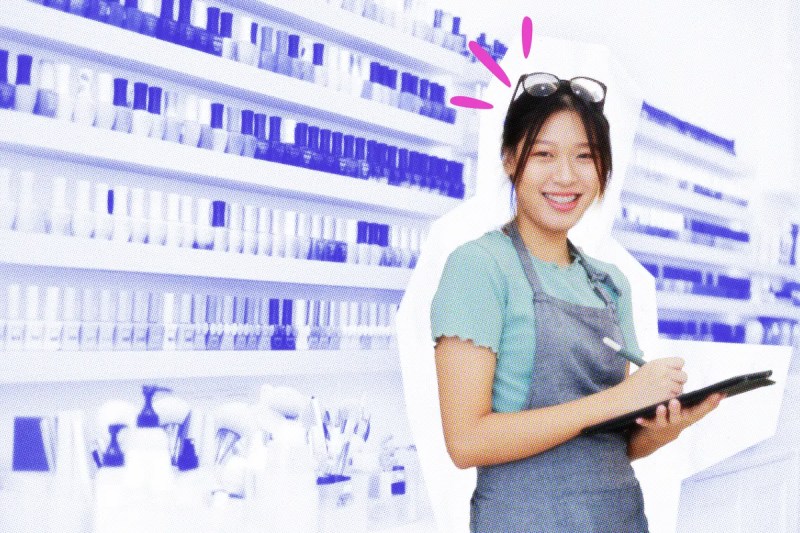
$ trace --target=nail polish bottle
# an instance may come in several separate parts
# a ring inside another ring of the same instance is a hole
[[[150,301],[151,297],[149,292],[140,290],[136,290],[133,296],[133,320],[131,350],[136,351],[146,351],[148,348],[148,341],[149,329],[148,316],[151,304]]]
[[[295,241],[296,239],[297,253],[296,258],[306,260],[311,258],[313,253],[312,246],[312,241],[310,223],[310,217],[308,213],[300,212],[297,215],[297,227]]]
[[[358,220],[354,219],[347,219],[345,222],[346,260],[347,264],[360,264],[359,259],[359,254],[358,237],[360,229]]]
[[[291,210],[286,210],[283,212],[284,216],[283,224],[285,248],[285,257],[295,259],[299,258],[298,225],[298,212]]]
[[[229,137],[228,132],[223,126],[223,120],[225,109],[223,104],[219,103],[213,103],[210,108],[211,110],[211,150],[218,152],[224,152],[227,146]],[[234,114],[238,115],[238,112]]]
[[[177,44],[185,47],[192,48],[194,47],[196,38],[195,31],[195,27],[191,24],[192,20],[192,0],[179,0],[178,17],[177,21],[178,25],[177,38]]]
[[[71,235],[70,221],[73,215],[66,209],[66,180],[62,177],[54,177],[52,184],[52,206],[47,221],[48,223],[47,232],[54,235],[67,236]]]
[[[114,351],[115,316],[114,309],[114,298],[112,292],[108,289],[104,289],[100,291],[100,308],[98,319],[97,351]]]
[[[48,351],[56,351],[61,350],[62,346],[63,322],[60,306],[61,302],[61,289],[56,286],[48,286],[45,291],[44,326],[42,345],[42,349]]]
[[[146,240],[147,244],[162,245],[166,244],[167,225],[164,219],[163,204],[163,195],[162,191],[152,190],[148,192],[148,214],[147,219],[143,221],[145,228]]]
[[[212,149],[213,147],[214,139],[213,130],[211,126],[212,104],[210,100],[206,98],[200,98],[198,101],[198,121],[200,125],[200,134],[198,146],[203,149]]]
[[[180,297],[178,319],[178,329],[176,335],[176,350],[193,350],[195,345],[195,339],[196,331],[192,319],[193,308],[192,304],[193,296],[191,293],[182,293]]]
[[[5,346],[5,351],[9,352],[22,351],[25,347],[25,322],[21,319],[22,299],[22,290],[20,284],[11,284],[7,286],[6,315]]]
[[[399,161],[400,159],[399,154],[400,150],[395,146],[388,146],[386,153],[386,168],[388,172],[387,179],[387,184],[394,186],[401,186],[403,181],[403,174],[399,167]]]
[[[228,59],[232,60],[235,58],[236,50],[235,43],[232,37],[233,14],[229,12],[221,12],[220,17],[220,33],[222,40],[222,57]]]
[[[328,69],[324,62],[325,54],[324,43],[314,43],[313,46],[312,69],[312,78],[308,81],[313,81],[315,84],[323,86],[328,86]]]
[[[258,211],[256,207],[252,205],[244,205],[244,212],[242,246],[242,253],[250,255],[256,255],[258,243],[258,236],[257,232],[258,224]]]
[[[282,321],[281,321],[283,336],[282,342],[283,346],[279,349],[290,350],[296,350],[296,345],[295,334],[293,326],[292,314],[293,306],[293,300],[289,299],[284,299],[282,303]]]
[[[152,128],[152,115],[148,112],[147,107],[148,85],[142,82],[136,82],[134,85],[134,94],[131,131],[134,135],[145,136],[149,136]]]
[[[265,207],[258,207],[257,239],[256,255],[272,256],[272,230],[271,226],[272,216],[270,210]]]
[[[411,111],[413,105],[412,101],[413,97],[410,86],[411,74],[406,72],[401,73],[400,92],[398,99],[398,107],[403,110]]]
[[[282,122],[281,116],[269,116],[269,135],[267,160],[274,162],[282,163],[286,162],[286,145],[283,140],[288,138],[288,133],[284,131],[290,128],[294,132],[294,125],[288,120]]]
[[[306,149],[303,154],[303,166],[313,170],[320,170],[323,163],[323,158],[320,152],[320,129],[316,126],[309,126],[307,132],[307,138]]]
[[[254,114],[252,110],[241,110],[241,122],[240,133],[242,141],[242,147],[240,155],[249,158],[255,157],[258,144],[258,140],[255,134],[254,125]],[[268,145],[265,138],[264,141],[266,147],[262,153],[263,159],[268,159]]]
[[[208,296],[207,305],[207,321],[209,325],[209,331],[206,346],[206,350],[219,350],[221,345],[223,330],[222,311],[222,298],[218,296]]]
[[[150,86],[146,97],[147,101],[147,106],[148,120],[150,124],[149,131],[143,133],[151,138],[160,140],[164,139],[166,128],[166,121],[162,113],[161,101],[163,92],[161,88],[156,86]]]
[[[337,302],[325,301],[323,303],[322,314],[325,324],[324,329],[326,340],[326,349],[331,350],[338,350],[341,343],[341,337],[337,325],[339,310]]]
[[[192,25],[194,28],[194,42],[191,47],[201,52],[208,53],[212,45],[212,37],[207,29],[208,25],[208,6],[204,0],[194,0],[192,12]]]
[[[224,252],[228,250],[228,238],[227,219],[228,221],[227,205],[225,201],[217,200],[212,202],[212,212],[211,225],[213,229],[213,244],[211,249],[218,252]]]
[[[108,10],[108,14],[105,22],[111,25],[121,28],[125,27],[126,15],[125,8],[120,4],[120,0],[107,0]]]
[[[297,122],[294,131],[294,144],[287,147],[286,153],[285,162],[293,166],[303,166],[304,162],[304,155],[307,149],[308,129],[307,123]]]
[[[180,232],[179,242],[178,246],[186,248],[191,248],[196,247],[196,237],[197,231],[193,214],[193,197],[186,195],[181,195],[180,199],[178,232]]]
[[[257,51],[258,24],[253,22],[252,18],[243,16],[239,21],[239,30],[238,39],[236,43],[236,58],[238,62],[248,65],[255,66],[258,60]]]
[[[399,107],[399,103],[400,93],[398,89],[398,70],[394,69],[389,69],[387,74],[388,88],[388,97],[387,102],[389,106],[395,107]]]
[[[157,36],[160,39],[168,42],[177,43],[179,42],[178,31],[178,23],[173,19],[174,5],[174,0],[161,0],[161,9],[158,23]]]
[[[339,161],[338,173],[345,176],[354,177],[358,175],[358,167],[355,160],[355,136],[347,134],[343,136],[343,144],[342,155]]]
[[[156,37],[158,32],[159,22],[158,13],[155,4],[155,0],[139,0],[139,10],[141,14],[141,26],[139,32],[144,35],[152,37]]]
[[[319,134],[319,148],[318,153],[320,162],[319,165],[318,170],[325,172],[334,173],[338,173],[339,157],[334,157],[333,153],[332,140],[331,142],[332,132],[328,129],[320,129]],[[341,137],[339,146],[341,147]]]
[[[270,224],[272,247],[271,257],[286,257],[287,244],[286,243],[286,236],[284,232],[285,215],[284,210],[277,208],[270,210],[271,219]]]
[[[448,169],[450,176],[450,185],[448,195],[455,198],[464,199],[465,195],[464,170],[464,164],[457,162],[449,162]]]
[[[129,351],[132,349],[133,333],[133,300],[130,291],[121,289],[118,293],[118,303],[116,315],[116,322],[114,326],[114,350],[119,351]]]
[[[130,195],[130,216],[131,242],[144,244],[148,239],[149,220],[145,217],[145,191],[141,188],[132,188]]]
[[[308,259],[321,261],[323,256],[325,245],[324,247],[322,221],[322,214],[318,213],[313,213],[310,218],[310,228],[309,232],[310,238],[309,256]]]
[[[368,231],[368,238],[370,242],[370,251],[371,255],[370,262],[371,265],[381,266],[381,260],[384,254],[385,247],[388,243],[388,226],[383,224],[372,223]]]
[[[307,343],[308,347],[308,350],[321,350],[320,344],[321,328],[320,324],[321,306],[321,302],[318,300],[312,300],[308,302],[308,315],[309,331]]]
[[[268,157],[269,145],[266,136],[266,114],[256,113],[253,116],[254,129],[253,133],[255,138],[255,148],[252,156],[256,159],[266,160]]]
[[[11,171],[7,168],[0,168],[0,230],[11,230],[14,228],[17,216],[17,203],[11,199]]]
[[[14,101],[14,109],[21,112],[32,113],[36,105],[37,97],[37,89],[33,86],[31,78],[32,62],[32,56],[25,54],[18,54],[17,60],[16,83]]]
[[[183,231],[181,207],[181,196],[176,193],[169,193],[167,196],[167,207],[166,220],[164,224],[165,231],[164,234],[164,242],[167,247],[190,247],[194,244],[193,241],[187,244],[183,241]],[[153,219],[153,214],[151,210],[151,222]]]
[[[260,316],[261,299],[256,297],[248,297],[247,301],[246,320],[245,329],[247,336],[247,341],[244,349],[253,351],[258,349],[261,335]]]
[[[367,157],[366,144],[366,139],[359,137],[355,138],[355,160],[358,173],[355,176],[361,179],[368,179],[371,175],[371,167],[369,159]]]
[[[236,202],[230,202],[228,205],[227,230],[227,245],[224,251],[235,253],[242,253],[243,247],[243,209],[242,205]]]
[[[420,87],[421,81],[419,76],[411,75],[409,79],[409,86],[411,90],[413,97],[411,100],[412,106],[411,111],[416,114],[420,113],[423,103],[423,99],[421,97],[421,89]]]
[[[314,83],[315,81],[314,76],[315,72],[314,59],[314,44],[307,38],[301,38],[300,43],[300,61],[302,72],[302,79],[306,81]]]
[[[177,92],[173,91],[164,91],[164,121],[165,123],[163,140],[171,142],[181,142],[183,127],[183,121],[179,109],[179,96]]]
[[[216,228],[212,226],[212,201],[206,198],[198,198],[195,216],[196,227],[195,248],[206,250],[211,250],[214,248]],[[224,206],[222,212],[224,216]]]
[[[29,233],[39,233],[45,231],[44,218],[41,206],[38,204],[37,199],[39,195],[35,193],[35,177],[33,172],[20,172],[19,179],[20,184],[19,191],[19,198],[17,207],[16,228],[17,231]]]
[[[128,87],[128,80],[123,78],[114,78],[114,104],[116,114],[113,129],[124,133],[130,133],[132,122],[132,112],[128,105],[127,93]]]
[[[275,50],[274,37],[275,33],[273,28],[265,25],[260,28],[261,39],[258,63],[258,67],[265,70],[276,71],[277,57]]]
[[[40,81],[35,108],[33,112],[38,115],[52,118],[56,117],[58,106],[58,95],[56,91],[56,76],[54,64],[50,61],[44,60],[40,60],[39,65]]]
[[[0,50],[0,109],[14,109],[15,91],[15,86],[8,82],[8,66],[9,52],[6,50]]]
[[[319,349],[324,350],[332,350],[332,341],[333,341],[331,316],[332,302],[326,300],[326,301],[319,301]]]
[[[113,104],[114,84],[111,74],[107,72],[102,72],[97,75],[97,82],[98,98],[97,96],[95,127],[103,129],[112,129],[116,118],[116,108]],[[80,106],[80,100],[78,105]]]
[[[365,221],[358,221],[357,241],[359,264],[367,265],[371,264],[370,262],[372,256],[370,248],[370,228],[371,224]]]
[[[86,180],[77,180],[75,207],[72,215],[71,226],[71,234],[76,237],[89,238],[93,236],[96,218],[91,208],[91,184]]]
[[[57,104],[56,111],[56,118],[67,121],[71,121],[75,107],[75,100],[72,95],[71,88],[71,65],[62,62],[55,65],[56,81],[56,100]]]
[[[342,47],[337,50],[338,53],[337,66],[338,64],[336,77],[337,81],[337,90],[346,94],[352,94],[355,85],[351,76],[351,63],[353,56],[347,48]],[[360,92],[362,87],[360,85],[355,89]]]
[[[234,349],[235,335],[238,329],[234,321],[237,300],[233,295],[224,295],[222,298],[222,331],[219,348],[220,351],[230,351]]]
[[[283,340],[282,331],[280,325],[280,300],[265,298],[262,302],[262,310],[266,307],[268,309],[267,318],[267,326],[262,333],[262,339],[259,345],[259,350],[278,350],[283,349]],[[262,318],[265,314],[262,312]]]
[[[361,97],[370,100],[375,100],[377,96],[376,82],[378,75],[378,71],[380,66],[377,61],[370,62],[369,79],[363,82],[361,93]]]
[[[293,314],[294,322],[293,327],[295,334],[295,349],[298,351],[309,351],[309,338],[311,330],[309,323],[309,303],[307,300],[297,299],[293,303],[294,309]]]
[[[61,350],[72,352],[80,350],[80,323],[78,319],[77,294],[75,287],[65,287],[63,293],[63,329],[61,346]]]
[[[162,305],[162,310],[161,314],[163,323],[164,332],[163,337],[162,350],[166,352],[172,352],[177,350],[178,334],[178,325],[175,319],[176,303],[176,297],[175,293],[169,292],[163,294]]]
[[[226,118],[225,127],[228,137],[224,152],[234,155],[240,156],[242,153],[245,139],[243,133],[241,133],[242,127],[241,121],[242,119],[242,110],[228,105],[227,112],[224,114]]]
[[[396,149],[394,152],[394,158],[390,159],[389,146],[385,143],[378,143],[377,148],[378,147],[377,156],[379,171],[377,174],[377,182],[384,184],[388,184],[396,156]]]
[[[209,325],[207,321],[208,311],[208,296],[203,294],[194,294],[193,300],[192,321],[194,328],[194,339],[193,350],[206,350],[209,330]]]
[[[344,136],[342,132],[335,131],[331,133],[331,146],[330,153],[325,156],[325,168],[327,172],[339,175],[344,175],[345,171],[346,163],[344,160]]]
[[[200,141],[201,135],[201,127],[198,114],[201,108],[196,95],[192,94],[187,94],[184,102],[185,104],[184,120],[181,137],[181,143],[188,146],[197,147]]]
[[[237,351],[246,350],[248,338],[247,335],[247,308],[249,304],[249,299],[245,297],[240,296],[236,298],[235,311],[233,325],[234,323],[233,345],[232,349]]]
[[[410,186],[409,177],[409,150],[404,148],[397,149],[397,160],[396,164],[395,175],[391,182],[393,184],[397,186],[407,188]]]
[[[80,351],[94,351],[98,349],[99,331],[99,309],[97,292],[91,288],[85,288],[82,292],[80,335]]]
[[[26,287],[25,301],[24,350],[42,350],[44,347],[44,321],[43,323],[40,307],[40,288],[35,285],[30,285]]]
[[[288,76],[293,76],[298,72],[296,64],[299,58],[299,35],[292,34],[287,36],[287,47],[286,54],[281,53],[280,49],[277,61],[277,73]]]
[[[131,238],[131,223],[129,211],[129,190],[127,186],[117,185],[114,188],[110,197],[112,199],[109,203],[109,210],[112,215],[113,221],[113,230],[112,239],[119,242],[130,242]]]
[[[77,92],[74,103],[74,109],[70,119],[76,123],[88,126],[94,126],[97,112],[97,106],[94,100],[92,85],[94,73],[91,69],[84,68],[79,70],[77,86]]]
[[[141,32],[143,21],[142,13],[139,9],[138,0],[125,0],[125,15],[124,28],[137,33]]]
[[[220,16],[221,10],[216,7],[208,7],[206,15],[207,23],[206,27],[209,38],[208,45],[206,51],[210,54],[220,57],[222,56],[223,42],[220,30]]]
[[[269,350],[271,346],[271,340],[272,330],[268,324],[269,320],[269,298],[254,298],[256,313],[254,327],[255,335],[248,340],[248,349],[257,350]]]
[[[347,255],[347,247],[346,240],[347,222],[345,218],[337,217],[333,218],[334,234],[332,247],[333,247],[332,257],[331,261],[339,263],[345,263]]]
[[[337,342],[335,350],[348,350],[353,349],[352,344],[352,334],[349,326],[350,306],[350,302],[345,301],[334,302],[338,309],[337,314],[337,320],[335,326],[337,330]]]
[[[349,322],[348,331],[350,350],[362,350],[362,335],[363,325],[362,310],[363,306],[361,302],[350,302],[349,316]]]
[[[419,114],[426,116],[430,116],[430,104],[429,97],[431,82],[426,79],[419,79],[419,95],[420,107]]]
[[[391,254],[389,264],[388,266],[397,267],[401,267],[402,263],[401,230],[400,226],[393,225],[390,229],[389,238],[390,238],[389,249]]]

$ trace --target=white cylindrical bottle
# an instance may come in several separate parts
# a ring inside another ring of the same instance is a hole
[[[258,239],[257,240],[258,220],[258,209],[252,205],[244,205],[244,212],[243,253],[252,255],[257,253]]]
[[[167,196],[167,213],[165,225],[165,244],[170,247],[179,247],[183,245],[183,229],[181,221],[181,196],[176,193],[169,193]]]
[[[43,349],[50,351],[57,351],[61,349],[62,343],[63,325],[61,307],[61,289],[56,286],[50,286],[46,288],[45,297]]]
[[[228,246],[227,251],[234,253],[242,253],[244,242],[243,228],[244,230],[243,210],[243,206],[237,202],[229,202],[228,232]]]
[[[22,287],[18,284],[10,284],[7,289],[6,310],[6,343],[5,348],[7,352],[16,352],[25,349],[25,323],[22,319]]]
[[[102,351],[114,351],[115,316],[114,309],[114,297],[110,289],[103,289],[100,293],[99,321],[97,343],[97,350]]]
[[[196,222],[196,248],[201,249],[208,250],[212,249],[214,242],[214,229],[211,224],[212,216],[212,203],[210,199],[206,198],[198,198],[196,202],[195,220]]]
[[[297,252],[296,257],[299,259],[308,259],[312,258],[312,238],[310,224],[310,218],[308,213],[304,212],[299,212],[297,215],[297,235],[296,239],[297,243]]]
[[[66,209],[66,179],[63,177],[54,177],[52,183],[52,205],[48,219],[48,233],[55,235],[67,236],[71,234],[70,221],[73,215]]]
[[[163,351],[169,352],[177,350],[177,338],[178,326],[175,319],[175,293],[168,292],[163,295],[162,303],[164,330]]]
[[[25,303],[25,335],[24,346],[25,350],[40,350],[44,348],[44,324],[41,313],[40,296],[40,290],[39,286],[33,285],[26,286]]]
[[[286,257],[286,247],[287,249],[286,236],[284,230],[285,217],[284,210],[276,208],[271,210],[271,218],[272,246],[272,257]]]
[[[267,207],[258,207],[258,229],[256,254],[270,256],[273,254],[272,245],[272,215],[270,211]]]
[[[147,241],[149,244],[164,245],[166,241],[167,229],[167,225],[164,219],[164,203],[163,192],[156,190],[149,191],[148,214],[148,230]]]
[[[129,188],[123,185],[116,185],[113,190],[113,240],[121,242],[129,242],[131,238],[131,223],[129,205],[130,205]]]
[[[80,322],[78,319],[78,309],[77,292],[74,287],[64,287],[63,300],[63,328],[61,348],[64,351],[78,351],[80,348]]]
[[[91,193],[91,184],[86,180],[78,180],[76,187],[76,192],[75,207],[72,215],[71,228],[73,236],[85,238],[89,238],[93,236],[95,229],[96,218],[95,214],[92,210]]]
[[[94,70],[87,68],[81,68],[78,73],[77,92],[75,99],[75,105],[73,113],[72,120],[76,123],[88,126],[94,126],[97,113],[97,104],[94,97],[93,87],[94,77]]]
[[[284,221],[283,228],[285,240],[285,257],[290,258],[298,258],[299,249],[298,245],[297,232],[298,228],[297,224],[298,220],[298,212],[291,210],[286,210],[284,213]]]
[[[36,179],[33,173],[26,171],[20,173],[19,178],[20,185],[19,192],[19,198],[17,207],[16,230],[21,232],[34,233],[44,231],[44,220],[41,207],[36,199],[38,196],[35,192]]]
[[[185,145],[189,146],[198,147],[201,134],[201,126],[199,122],[199,104],[197,96],[193,94],[187,94],[184,101],[184,119],[180,142]]]
[[[94,209],[95,225],[94,238],[104,240],[110,240],[113,234],[114,226],[114,222],[110,213],[109,215],[109,194],[110,192],[108,184],[100,182],[95,184]]]
[[[148,236],[148,230],[149,224],[145,214],[145,193],[144,189],[136,187],[131,189],[130,194],[130,214],[131,242],[140,243],[146,243]]]
[[[187,195],[180,196],[180,216],[181,246],[185,248],[191,248],[195,246],[198,231],[193,211],[193,207],[194,201],[192,197]]]
[[[117,351],[131,351],[133,343],[133,296],[130,290],[123,289],[118,292],[116,320],[114,335],[114,349]]]
[[[0,168],[0,230],[10,230],[14,227],[17,216],[17,203],[11,198],[11,172],[9,168]]]

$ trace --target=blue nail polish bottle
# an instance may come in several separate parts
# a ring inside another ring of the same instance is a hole
[[[0,109],[14,109],[15,85],[8,83],[8,64],[9,52],[6,50],[0,50]]]
[[[397,165],[398,147],[394,146],[387,146],[386,151],[386,160],[387,182],[390,185],[396,186],[400,184],[400,179]]]
[[[157,36],[160,39],[169,42],[178,43],[178,24],[173,18],[174,0],[161,0],[161,12],[158,25]]]
[[[289,299],[283,299],[282,327],[284,332],[283,349],[288,350],[296,350],[296,340],[294,330],[292,323],[292,316],[293,300]]]
[[[242,155],[245,157],[254,158],[257,150],[258,140],[254,133],[254,112],[251,110],[244,109],[241,114],[241,134],[243,135],[244,139]]]
[[[125,22],[124,27],[129,30],[137,33],[141,32],[143,21],[143,17],[138,5],[138,0],[125,0]]]
[[[339,173],[346,176],[355,177],[358,175],[358,165],[355,159],[355,137],[352,135],[343,135],[343,149],[342,156],[339,162]]]
[[[366,138],[357,137],[355,140],[355,154],[354,158],[357,164],[357,173],[355,177],[362,179],[368,179],[370,175],[370,167],[369,162],[366,157]]]
[[[319,170],[322,165],[322,159],[319,150],[320,138],[319,140],[320,128],[316,126],[308,126],[307,143],[306,149],[303,154],[303,166],[310,169]]]
[[[404,148],[398,149],[397,160],[397,181],[396,185],[407,187],[409,186],[408,171],[409,150]]]
[[[116,116],[113,128],[114,130],[126,133],[130,133],[132,122],[132,110],[128,107],[127,94],[128,80],[123,78],[114,78],[114,92],[113,105],[115,106]]]
[[[421,103],[420,108],[418,113],[424,116],[430,116],[431,110],[431,106],[429,98],[430,88],[431,84],[429,80],[425,79],[420,79],[419,84],[419,97]]]
[[[272,330],[272,333],[270,341],[270,349],[275,350],[284,350],[284,340],[283,329],[280,324],[280,299],[269,299],[269,325]]]
[[[119,0],[109,0],[108,5],[108,16],[106,21],[107,23],[117,27],[124,28],[126,21],[126,9],[120,4]]]
[[[343,132],[331,132],[331,148],[330,152],[326,157],[326,171],[335,174],[341,174],[340,163],[343,153]]]
[[[361,178],[371,178],[380,176],[379,162],[377,157],[378,147],[377,149],[378,143],[374,140],[370,140],[366,142],[366,160],[368,163],[368,171],[366,175],[362,174]]]
[[[216,56],[221,57],[222,53],[222,38],[220,34],[220,16],[221,10],[216,7],[207,7],[207,30],[209,37],[208,47],[206,51],[211,54]]]
[[[177,43],[185,47],[194,48],[196,36],[195,33],[195,29],[191,24],[191,14],[192,0],[179,0],[178,25],[178,38]]]
[[[285,157],[286,148],[281,139],[281,116],[270,116],[269,121],[269,139],[268,160],[281,163],[285,161]]]
[[[291,165],[296,166],[302,166],[304,154],[307,146],[308,130],[308,125],[299,121],[296,125],[294,135],[294,144],[288,147],[286,153],[286,162]]]
[[[256,146],[254,156],[256,159],[267,160],[268,158],[269,145],[266,138],[266,115],[261,113],[256,113],[254,116],[254,133],[256,140]]]

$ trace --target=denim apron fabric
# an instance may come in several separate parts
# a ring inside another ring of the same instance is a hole
[[[471,501],[471,530],[475,533],[646,533],[648,529],[641,490],[627,455],[627,434],[616,432],[577,437],[537,455],[508,463],[478,468],[477,486]],[[594,269],[570,242],[570,251],[586,272],[594,290],[606,304],[604,308],[595,308],[571,303],[549,296],[542,288],[515,223],[511,222],[504,229],[511,238],[532,289],[536,323],[536,347],[533,376],[525,408],[534,409],[565,403],[617,385],[625,378],[626,360],[610,351],[601,341],[607,336],[624,346],[615,303],[607,289],[617,290],[608,274]]]

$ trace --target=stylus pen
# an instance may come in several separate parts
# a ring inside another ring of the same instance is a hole
[[[646,361],[640,357],[628,351],[618,344],[618,343],[607,337],[604,337],[602,340],[604,344],[613,349],[616,353],[624,358],[640,367],[646,364]]]

